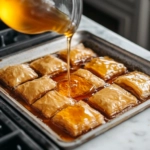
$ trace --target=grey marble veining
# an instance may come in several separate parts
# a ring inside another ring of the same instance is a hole
[[[148,109],[131,118],[112,129],[99,136],[88,142],[74,149],[75,150],[126,150],[150,150],[150,108],[148,108]],[[150,52],[133,43],[114,33],[110,31],[102,26],[95,23],[87,18],[83,16],[82,19],[81,23],[78,30],[86,30],[104,39],[125,49],[142,57],[146,59],[150,60]]]

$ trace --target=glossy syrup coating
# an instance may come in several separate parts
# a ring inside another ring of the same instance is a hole
[[[43,76],[43,77],[36,79],[32,81],[27,82],[21,85],[16,88],[16,92],[25,100],[26,100],[27,103],[31,104],[33,103],[43,95],[47,92],[55,88],[57,84],[56,83],[56,82],[49,78],[51,77],[47,76]]]
[[[89,70],[101,78],[105,80],[107,80],[112,79],[112,78],[120,75],[125,73],[127,70],[125,66],[121,63],[119,63],[110,58],[106,56],[104,57],[100,57],[94,58],[89,62],[86,64],[85,64],[84,68]]]
[[[129,73],[125,75],[118,77],[114,82],[119,85],[125,89],[129,91],[139,98],[139,99],[143,100],[147,99],[150,95],[150,76],[147,75],[143,73],[138,71],[134,71],[134,72]]]
[[[95,86],[89,81],[84,78],[81,77],[73,74],[71,74],[70,77],[70,86],[68,80],[69,79],[65,79],[58,83],[57,90],[60,93],[65,96],[68,96],[68,91],[70,91],[70,97],[74,98],[85,95],[89,93],[90,93],[95,90]]]
[[[92,58],[98,56],[89,48],[87,48],[81,43],[75,46],[76,47],[71,48],[70,55],[70,62],[72,66],[77,65],[80,63],[82,63]],[[67,50],[62,50],[64,51],[61,51],[58,53],[60,57],[67,61]]]
[[[101,90],[91,97],[89,99],[88,103],[93,107],[107,115],[109,118],[113,118],[114,115],[121,112],[126,108],[128,107],[137,105],[138,103],[137,98],[132,95],[128,92],[117,85],[115,84],[113,84]]]
[[[42,75],[53,75],[58,74],[67,70],[67,64],[58,58],[51,55],[48,55],[42,58],[40,58],[30,63],[30,67],[31,67],[36,70],[36,71]]]
[[[93,84],[93,87],[94,85],[96,89],[97,88],[104,87],[105,83],[105,81],[101,79],[89,71],[84,69],[79,69],[72,74],[74,74],[79,76],[87,80]]]
[[[4,68],[0,70],[0,80],[2,80],[2,82],[3,82],[8,86],[13,88],[27,81],[32,80],[38,77],[37,73],[28,66],[30,65],[24,64],[18,64],[20,65],[9,66]]]
[[[69,105],[73,105],[74,104],[74,100],[73,100],[70,98],[68,98],[64,96],[57,92],[58,91],[52,90],[54,91],[51,91],[46,94],[41,98],[35,102],[32,106],[37,110],[41,112],[43,116],[47,117],[45,118],[50,118],[57,112]]]
[[[104,118],[101,114],[89,106],[89,105],[82,101],[80,101],[73,106],[69,106],[56,114],[52,119],[53,123],[57,125],[59,127],[68,132],[71,136],[75,137],[80,135],[85,132],[98,126],[105,123]]]

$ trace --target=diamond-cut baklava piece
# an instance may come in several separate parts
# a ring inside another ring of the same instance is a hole
[[[87,131],[96,127],[100,125],[105,123],[104,118],[101,114],[89,106],[89,105],[82,101],[80,101],[73,106],[69,106],[56,114],[52,119],[52,122],[62,129],[70,134],[71,136],[75,137],[80,135],[83,133],[87,132]]]
[[[91,85],[93,84],[89,81],[79,76],[72,74],[70,76],[70,87],[69,89],[69,84],[68,79],[65,79],[58,83],[58,92],[65,96],[69,96],[68,94],[70,90],[70,96],[73,98],[80,97],[78,96],[83,96],[87,94],[92,92],[95,88],[94,85]]]
[[[119,113],[125,109],[126,108],[136,105],[138,102],[136,98],[128,92],[117,85],[113,84],[101,90],[91,97],[89,99],[88,103],[93,107],[107,115],[107,117],[112,118],[113,118],[115,114]]]
[[[40,111],[43,115],[44,116],[47,118],[51,118],[54,114],[67,106],[72,105],[74,104],[74,100],[70,99],[72,98],[68,98],[64,96],[63,96],[56,91],[49,91],[48,93],[43,96],[43,97],[38,100],[32,105],[36,110]]]
[[[80,63],[82,63],[86,61],[92,59],[90,58],[96,57],[96,55],[91,49],[84,47],[84,46],[82,43],[72,48],[70,52],[70,62],[72,66],[77,65]],[[66,60],[67,60],[67,50],[64,50],[59,52],[60,57]]]
[[[125,73],[126,71],[126,67],[121,63],[119,63],[108,57],[99,57],[97,58],[93,58],[90,62],[86,64],[84,68],[89,70],[98,76],[105,80],[107,80],[112,79],[112,78]]]
[[[38,79],[36,79],[32,81],[27,82],[21,85],[16,88],[16,92],[28,103],[31,104],[33,103],[43,95],[47,92],[55,88],[56,86],[56,82],[51,79],[47,76],[44,76]]]
[[[150,95],[150,76],[147,75],[143,73],[136,71],[129,73],[125,75],[118,77],[115,81],[115,83],[119,85],[125,89],[129,91],[139,98],[139,99],[143,100],[147,99]]]
[[[104,80],[103,80],[96,76],[94,74],[87,70],[83,69],[79,69],[72,74],[74,74],[86,79],[86,80],[90,81],[93,85],[94,86],[96,87],[94,88],[99,88],[104,86],[105,84]]]
[[[67,70],[67,64],[61,60],[51,55],[48,55],[44,57],[36,60],[31,63],[30,66],[34,69],[39,73],[42,75],[53,75],[63,72]]]
[[[2,69],[1,68],[0,75],[0,80],[10,87],[15,87],[27,81],[32,80],[38,77],[38,75],[26,64],[21,64],[19,65],[9,66]]]

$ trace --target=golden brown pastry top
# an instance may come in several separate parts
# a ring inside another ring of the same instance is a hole
[[[119,113],[126,108],[132,106],[136,105],[138,102],[136,98],[128,92],[117,85],[115,84],[113,84],[101,90],[94,95],[90,98],[89,99],[89,104],[91,105],[100,111],[101,111],[106,114],[109,118],[111,118],[117,113]]]
[[[79,69],[72,74],[74,74],[79,76],[87,80],[93,84],[93,86],[95,86],[97,88],[103,87],[105,84],[104,80],[101,79],[89,71],[84,69]]]
[[[139,98],[143,100],[149,97],[150,95],[150,76],[147,75],[141,72],[135,71],[130,73],[129,73],[125,75],[118,77],[115,81],[115,83],[121,86],[134,94]]]
[[[2,69],[1,69],[0,73],[1,71],[0,76],[0,80],[1,80],[7,85],[11,87],[15,87],[27,81],[32,80],[38,77],[38,75],[28,66],[30,65],[25,64],[21,64],[19,65],[9,66]]]
[[[32,81],[27,82],[21,85],[16,88],[17,93],[18,93],[30,104],[32,104],[34,102],[44,94],[49,91],[55,88],[56,86],[56,82],[51,79],[47,76],[43,76],[43,77],[36,79]]]
[[[90,49],[85,47],[84,46],[82,43],[72,48],[70,52],[70,61],[72,66],[77,65],[82,62],[84,62],[89,59],[93,57],[94,57],[98,56]],[[66,60],[67,60],[67,50],[64,50],[59,52],[60,57]]]
[[[103,79],[106,80],[110,79],[114,77],[125,73],[127,69],[126,68],[123,64],[119,63],[108,57],[96,57],[98,58],[93,58],[90,62],[86,64],[84,68],[89,70]]]
[[[44,57],[36,60],[31,63],[30,66],[38,72],[43,75],[53,75],[63,72],[67,70],[67,64],[61,60],[51,55],[48,55]]]
[[[48,93],[38,100],[33,104],[33,107],[42,113],[44,117],[45,116],[47,118],[51,118],[55,113],[68,106],[68,105],[72,105],[74,104],[74,100],[73,100],[70,98],[68,98],[62,95],[56,91],[49,91]]]
[[[62,128],[70,134],[70,135],[75,137],[83,133],[88,131],[88,130],[96,127],[97,126],[105,123],[104,118],[100,113],[90,107],[89,105],[82,101],[80,101],[73,106],[69,106],[56,114],[52,119],[52,120],[55,124],[61,128]]]

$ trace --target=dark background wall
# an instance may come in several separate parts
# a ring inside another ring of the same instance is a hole
[[[83,14],[88,17],[108,28],[113,31],[121,35],[139,45],[149,50],[150,50],[150,0],[84,0],[84,9]]]
[[[84,9],[83,14],[88,17],[111,30],[130,40],[139,45],[149,50],[150,50],[150,0],[83,0],[84,2]],[[8,28],[1,20],[0,23],[0,31],[4,29]]]

